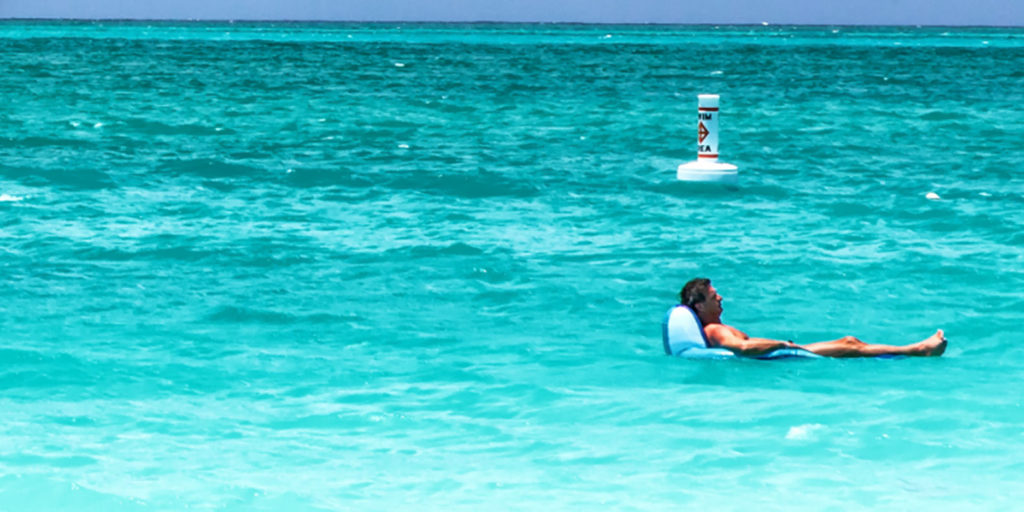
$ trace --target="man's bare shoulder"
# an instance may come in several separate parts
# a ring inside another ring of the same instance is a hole
[[[705,333],[708,337],[710,339],[717,341],[724,337],[738,337],[744,339],[748,339],[749,337],[741,331],[731,326],[719,323],[704,326]]]
[[[715,324],[708,324],[703,326],[705,333],[709,334],[719,332],[724,329],[729,328],[723,324],[717,323]]]
[[[708,324],[703,327],[706,338],[709,346],[714,347],[720,346],[722,337],[728,335],[723,324]]]

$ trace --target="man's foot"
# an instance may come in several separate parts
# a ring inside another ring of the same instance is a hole
[[[947,345],[947,341],[942,330],[940,329],[933,335],[928,338],[910,346],[911,350],[910,355],[919,356],[941,356],[944,352]]]

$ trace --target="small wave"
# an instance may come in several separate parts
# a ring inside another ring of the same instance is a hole
[[[35,136],[29,136],[21,138],[14,138],[0,137],[0,147],[18,148],[23,150],[27,148],[50,148],[84,150],[93,147],[93,142],[87,140],[70,138]]]
[[[78,257],[87,261],[104,261],[163,260],[196,262],[209,258],[215,258],[222,255],[219,251],[201,249],[195,246],[183,244],[151,248],[88,246],[77,249],[73,253]]]
[[[415,190],[424,192],[470,199],[511,196],[516,197],[531,197],[537,194],[539,189],[529,181],[508,179],[497,173],[482,170],[477,172],[467,173],[458,173],[430,174],[421,172],[407,175],[392,180],[390,184],[393,188]]]
[[[158,168],[159,171],[179,175],[193,175],[208,178],[221,178],[250,177],[265,174],[264,169],[247,165],[227,162],[209,158],[178,160],[165,163]]]
[[[49,418],[53,423],[67,426],[88,427],[96,425],[96,421],[87,416],[52,416]]]
[[[18,202],[23,200],[23,197],[18,196],[14,196],[6,194],[0,194],[0,202]]]
[[[288,184],[298,187],[317,187],[340,186],[358,188],[368,188],[376,185],[376,181],[365,175],[358,174],[350,169],[344,168],[310,167],[295,167],[285,174],[285,179]]]
[[[287,324],[299,323],[306,324],[310,323],[323,324],[356,322],[363,319],[356,315],[341,315],[324,313],[300,314],[234,306],[224,306],[217,309],[205,318],[209,321],[228,323],[254,323]]]
[[[472,256],[484,254],[484,251],[471,245],[460,242],[457,242],[446,246],[436,246],[432,245],[416,246],[400,250],[400,252],[406,252],[409,256],[418,257],[451,256],[451,255],[462,256]]]
[[[197,123],[171,124],[143,118],[130,118],[123,121],[124,127],[131,131],[139,134],[148,136],[159,135],[180,135],[191,136],[214,135],[224,135],[232,133],[234,131]]]
[[[939,121],[954,120],[962,118],[964,116],[962,113],[943,111],[930,111],[920,115],[920,119],[927,121]]]
[[[293,315],[285,313],[230,306],[223,306],[205,318],[210,321],[231,323],[238,322],[243,323],[252,322],[278,324],[288,324],[296,322],[300,320]]]
[[[93,169],[55,169],[7,166],[0,163],[0,177],[16,180],[26,184],[35,186],[42,185],[88,190],[115,188],[116,186],[110,176],[105,172]]]
[[[96,459],[86,456],[62,456],[56,455],[50,456],[26,454],[23,453],[12,457],[7,457],[7,463],[17,466],[51,466],[57,468],[72,468],[86,466],[97,463]]]
[[[355,427],[365,426],[386,420],[384,416],[356,414],[315,414],[267,422],[265,426],[274,430],[313,429],[317,430],[348,429]]]

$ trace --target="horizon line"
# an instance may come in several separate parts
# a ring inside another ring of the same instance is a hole
[[[458,21],[446,20],[335,20],[313,19],[242,19],[164,18],[74,18],[51,17],[5,17],[1,21],[38,21],[121,22],[220,23],[323,23],[352,24],[356,23],[369,24],[440,24],[463,25],[475,24],[508,25],[582,25],[605,26],[724,26],[750,27],[763,26],[822,27],[890,27],[913,28],[996,28],[1007,29],[1024,28],[1024,25],[958,25],[936,24],[880,24],[858,23],[813,23],[761,22],[727,23],[703,22],[598,22],[576,21],[529,21],[465,20]]]

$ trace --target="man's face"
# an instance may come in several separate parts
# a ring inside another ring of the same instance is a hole
[[[721,304],[723,299],[712,285],[709,285],[709,292],[705,301],[697,305],[700,312],[702,312],[714,318],[719,316],[722,312],[722,308]]]

